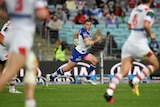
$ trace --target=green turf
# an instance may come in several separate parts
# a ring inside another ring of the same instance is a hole
[[[140,94],[142,94],[138,97],[133,94],[128,84],[120,84],[115,92],[114,99],[115,97],[115,102],[114,104],[110,104],[106,103],[102,96],[105,91],[105,90],[108,85],[99,85],[95,86],[87,85],[51,85],[47,88],[43,85],[37,85],[36,88],[36,94],[35,94],[37,102],[37,107],[158,107],[160,104],[160,83],[156,83],[152,84],[140,84]],[[23,101],[24,97],[24,94],[9,94],[7,89],[6,87],[2,93],[0,93],[0,107],[24,107]],[[17,89],[21,90],[22,92],[23,88],[20,84],[20,86],[17,86]]]

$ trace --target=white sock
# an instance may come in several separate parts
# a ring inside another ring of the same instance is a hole
[[[16,81],[17,80],[13,79],[9,81],[9,90],[15,90],[15,85]]]
[[[117,73],[113,78],[110,83],[109,86],[109,88],[105,91],[109,94],[107,95],[113,96],[114,91],[116,87],[119,83],[122,78],[122,75],[119,73]]]
[[[154,72],[154,69],[152,65],[148,65],[150,66],[146,66],[138,75],[134,77],[132,82],[134,83],[132,84],[137,84],[138,83],[143,79],[149,75]]]
[[[62,75],[63,73],[62,69],[61,68],[57,69],[54,73],[51,74],[52,79],[53,78],[59,75],[59,74]]]
[[[52,79],[53,78],[57,76],[58,76],[58,74],[56,70],[55,72],[51,74]]]
[[[36,107],[36,101],[33,99],[27,99],[25,102],[25,107]]]

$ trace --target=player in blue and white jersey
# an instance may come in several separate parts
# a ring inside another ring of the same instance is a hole
[[[101,37],[98,37],[93,40],[92,41],[92,36],[89,32],[89,31],[91,27],[91,21],[89,20],[85,20],[83,28],[80,29],[78,38],[78,42],[77,46],[73,49],[72,54],[72,55],[66,66],[62,68],[58,68],[55,72],[51,74],[47,74],[46,78],[47,78],[48,81],[56,76],[60,74],[63,75],[65,71],[66,72],[70,71],[75,65],[76,67],[77,62],[82,61],[80,60],[85,60],[91,62],[90,67],[88,71],[88,75],[84,81],[84,82],[89,83],[93,85],[96,85],[96,83],[91,80],[90,79],[90,74],[91,74],[94,69],[95,71],[96,66],[98,62],[98,60],[95,56],[88,52],[88,49],[93,45],[101,40]]]

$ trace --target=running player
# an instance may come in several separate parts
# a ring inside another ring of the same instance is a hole
[[[138,59],[148,65],[138,74],[138,75],[134,77],[132,81],[129,82],[131,87],[132,87],[134,93],[138,96],[140,95],[139,92],[138,88],[136,84],[140,82],[139,81],[143,79],[147,76],[151,74],[156,70],[159,68],[159,64],[158,60],[151,50],[150,49],[148,45],[148,37],[152,39],[154,39],[156,38],[154,34],[151,31],[151,27],[149,27],[153,24],[154,18],[153,20],[154,15],[154,11],[149,8],[151,3],[154,0],[141,0],[141,4],[137,7],[135,7],[131,13],[128,23],[128,29],[131,30],[131,33],[129,37],[125,43],[122,49],[121,59],[122,58],[121,63],[122,61],[120,72],[116,74],[115,75],[112,79],[107,90],[106,91],[104,95],[104,99],[105,98],[107,102],[114,103],[113,94],[116,87],[119,83],[122,78],[127,75],[127,74],[132,66],[133,61]]]
[[[85,26],[81,29],[80,30],[78,38],[78,42],[77,46],[73,49],[71,58],[70,59],[65,67],[57,69],[54,73],[50,74],[48,74],[46,78],[47,78],[48,82],[52,79],[56,76],[60,74],[61,75],[63,75],[65,71],[66,72],[70,71],[77,63],[78,62],[82,60],[85,60],[91,62],[91,63],[90,67],[88,71],[88,75],[84,81],[84,82],[89,83],[93,85],[96,85],[96,83],[91,80],[90,77],[91,74],[94,69],[95,71],[96,66],[98,62],[98,59],[90,53],[87,50],[93,45],[101,40],[101,39],[102,38],[98,37],[94,40],[92,40],[92,36],[89,32],[91,25],[91,21],[89,20],[85,20],[84,25]],[[48,87],[48,83],[46,84]]]
[[[25,101],[25,107],[36,107],[36,102],[34,96],[35,76],[36,69],[38,65],[38,62],[31,48],[32,48],[35,30],[35,18],[42,20],[45,20],[48,16],[48,11],[45,6],[44,2],[41,0],[0,0],[0,3],[5,2],[10,20],[12,24],[12,27],[8,30],[4,39],[4,43],[7,48],[9,51],[9,53],[5,71],[0,77],[0,92],[3,89],[7,81],[8,81],[16,75],[19,70],[25,66],[26,67],[26,71],[24,79]],[[1,16],[4,17],[5,15]]]
[[[3,71],[5,67],[5,64],[7,60],[8,52],[6,48],[5,46],[4,48],[4,46],[0,44],[0,76]],[[9,82],[9,92],[12,93],[23,93],[15,89],[16,77],[15,75]],[[6,34],[7,30],[11,27],[10,22],[11,21],[7,21],[3,26],[1,30],[0,35],[1,40],[3,40]]]

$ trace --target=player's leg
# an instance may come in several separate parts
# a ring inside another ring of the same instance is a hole
[[[3,69],[3,65],[4,66],[1,62],[0,60],[0,76],[2,73]]]
[[[26,66],[26,73],[24,78],[24,82],[25,96],[25,106],[28,107],[34,107],[36,106],[36,102],[34,96],[35,83],[36,73],[38,65],[38,62],[33,52],[30,52],[28,56],[27,57],[26,64],[25,68]]]
[[[19,69],[23,67],[25,63],[25,59],[26,59],[24,55],[15,53],[14,52],[10,52],[9,55],[6,66],[6,70],[5,71],[0,77],[0,90],[1,92],[7,82],[13,77],[16,75],[19,70]]]
[[[140,81],[146,77],[151,74],[159,68],[159,63],[157,58],[152,52],[152,55],[150,56],[148,56],[148,58],[142,61],[146,64],[148,65],[140,72],[142,73],[140,73],[136,76],[134,77],[132,83],[135,84],[139,83]]]
[[[96,68],[97,62],[98,64],[98,59],[93,55],[89,53],[90,54],[87,54],[84,58],[84,60],[91,62],[90,66],[88,70],[88,76],[86,76],[86,80],[85,78],[84,82],[89,83],[93,85],[96,85],[96,83],[91,80],[91,76],[92,70],[93,72]]]
[[[51,74],[47,74],[46,77],[47,81],[46,82],[46,86],[48,86],[49,81],[55,77],[59,75],[63,75],[65,71],[66,72],[70,71],[77,63],[77,59],[78,61],[80,56],[81,58],[80,54],[81,55],[75,48],[72,52],[72,56],[68,62],[67,65],[62,68],[58,68],[56,71]]]
[[[65,71],[66,72],[67,72],[71,70],[77,63],[70,60],[69,60],[67,64],[67,65],[62,68],[59,68],[54,72],[50,74],[47,74],[46,77],[46,87],[48,87],[49,82],[55,77],[59,75],[63,75]]]
[[[67,72],[71,70],[77,63],[70,60],[69,60],[67,64],[67,65],[62,68],[58,68],[54,73],[50,74],[50,79],[55,77],[59,75],[63,75],[65,71],[66,72]]]
[[[115,75],[112,79],[110,83],[109,82],[109,86],[106,91],[104,95],[104,99],[105,98],[107,102],[113,103],[114,102],[113,98],[114,90],[115,90],[117,85],[118,85],[120,81],[124,76],[128,74],[129,71],[132,66],[133,58],[132,57],[128,57],[123,59],[122,59],[121,63],[121,67],[120,72],[119,72],[116,74]]]
[[[14,76],[9,82],[9,93],[13,93],[18,94],[23,93],[19,91],[15,88],[16,80],[16,76]]]

